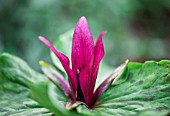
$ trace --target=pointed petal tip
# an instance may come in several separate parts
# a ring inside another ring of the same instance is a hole
[[[108,32],[105,30],[104,31],[103,30],[101,34],[104,35]]]
[[[129,62],[129,59],[126,59],[124,63],[121,64],[121,66],[125,66],[126,67]]]
[[[49,64],[43,61],[39,61],[40,68],[41,67],[45,67],[49,65]]]
[[[46,63],[43,61],[39,61],[39,65],[42,66]]]
[[[50,46],[51,46],[51,44],[45,37],[41,36],[38,37],[40,41],[42,41],[45,45]]]
[[[98,38],[99,38],[103,39],[101,38],[108,32],[105,30],[101,32]]]
[[[38,36],[38,39],[44,43],[46,43],[46,41],[48,41],[45,37],[41,36]]]
[[[86,25],[88,23],[86,18],[87,17],[83,16],[79,18],[77,25],[81,25],[85,23]]]
[[[87,17],[84,16],[80,17],[79,21],[80,20],[86,20],[86,18]]]
[[[42,36],[38,36],[38,39],[42,41],[43,40],[46,38]]]
[[[130,59],[126,59],[125,64],[128,64],[129,60]]]

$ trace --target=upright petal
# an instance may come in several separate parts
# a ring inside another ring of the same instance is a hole
[[[91,71],[89,65],[86,67],[80,72],[79,79],[80,86],[83,94],[85,103],[89,106],[90,104],[91,99],[90,99],[92,95],[89,89],[91,88],[89,88],[90,82]]]
[[[79,69],[81,70],[83,68],[90,62],[92,55],[94,47],[94,44],[92,36],[89,28],[88,25],[87,21],[85,17],[81,17],[78,22],[75,29],[73,37],[72,48],[72,67],[74,72],[77,73],[78,68]]]
[[[102,59],[104,55],[104,49],[102,40],[102,36],[107,32],[105,31],[103,31],[99,36],[97,40],[91,60],[88,64],[80,73],[79,79],[81,88],[84,96],[85,102],[88,106],[92,105],[91,102],[92,104],[91,100],[92,102],[93,96],[94,88],[97,76],[99,66],[100,62]]]
[[[77,81],[75,73],[70,69],[69,65],[69,61],[68,57],[61,53],[57,51],[54,47],[48,40],[41,36],[39,36],[39,38],[44,44],[48,46],[53,53],[57,56],[65,70],[68,76],[69,82],[72,89],[74,93],[76,92],[77,88]]]
[[[94,48],[94,53],[92,54],[94,54],[93,58],[94,56],[93,61],[92,71],[91,82],[91,86],[90,84],[91,87],[90,88],[92,92],[93,92],[95,85],[95,84],[97,77],[99,66],[99,65],[101,61],[104,56],[104,48],[102,38],[106,33],[106,31],[102,31],[97,40],[96,44]]]

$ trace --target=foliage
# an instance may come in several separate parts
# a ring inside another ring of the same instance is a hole
[[[77,111],[81,114],[88,115],[134,115],[143,111],[147,110],[160,111],[166,114],[170,108],[170,97],[170,85],[169,81],[170,73],[170,61],[161,61],[159,62],[149,61],[143,64],[135,63],[130,62],[124,75],[120,77],[122,81],[117,82],[115,81],[109,89],[100,97],[98,101],[100,104],[93,110],[89,110],[83,106],[82,105],[77,107]],[[12,114],[19,115],[38,115],[50,115],[51,113],[46,109],[42,107],[29,98],[33,99],[43,106],[47,108],[54,113],[58,115],[64,115],[68,116],[72,113],[74,115],[78,114],[72,111],[67,111],[64,107],[64,105],[67,101],[65,97],[61,91],[47,81],[46,78],[41,77],[42,81],[37,79],[39,74],[34,75],[33,71],[26,72],[29,67],[23,67],[23,61],[16,57],[8,54],[2,54],[0,58],[0,62],[1,70],[0,68],[1,86],[1,105],[0,109],[2,115]],[[19,68],[16,62],[20,63]],[[15,65],[8,65],[12,63]]]
[[[0,54],[0,105],[0,115],[12,115],[16,116],[29,115],[51,115],[53,114],[61,116],[63,115],[68,116],[72,115],[76,116],[83,115],[102,116],[104,115],[109,116],[116,115],[114,116],[127,115],[144,115],[148,116],[152,114],[153,115],[160,115],[160,116],[168,114],[170,110],[170,61],[166,60],[163,60],[159,62],[152,61],[148,61],[144,63],[140,63],[130,62],[127,66],[125,72],[116,79],[105,93],[97,100],[98,106],[91,110],[87,109],[84,105],[79,105],[73,110],[66,110],[64,105],[68,101],[64,95],[57,86],[55,86],[43,75],[35,71],[28,66],[26,62],[19,58],[15,56],[11,55],[7,53]],[[59,49],[67,54],[67,47],[59,46],[58,42],[64,45],[64,42],[69,42],[64,40],[57,39],[55,43],[56,47],[62,47]],[[113,70],[103,62],[100,70],[101,74],[103,72]],[[69,41],[70,37],[68,33],[66,35],[60,36],[66,38],[64,39]],[[99,81],[97,81],[98,85],[102,82],[102,75],[100,75]],[[58,69],[59,69],[58,63],[56,61],[55,63]],[[52,54],[53,61],[55,60]]]

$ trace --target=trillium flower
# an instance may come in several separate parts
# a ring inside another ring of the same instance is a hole
[[[87,106],[90,109],[94,108],[98,105],[97,100],[108,88],[112,83],[115,78],[121,74],[124,70],[127,64],[127,61],[116,69],[113,73],[102,82],[96,90],[94,90],[97,77],[98,73],[99,66],[101,61],[104,56],[104,48],[102,40],[102,38],[106,33],[106,31],[102,31],[98,38],[97,39],[96,44],[94,44],[91,32],[90,31],[87,21],[85,17],[81,17],[78,22],[74,31],[74,33],[72,43],[72,50],[71,59],[72,67],[70,67],[70,61],[67,56],[56,50],[55,48],[48,40],[41,36],[39,36],[39,39],[54,53],[61,63],[67,74],[69,83],[65,80],[61,74],[56,72],[54,67],[51,66],[51,67],[50,71],[47,71],[45,67],[49,65],[42,61],[40,63],[42,70],[49,79],[60,88],[65,95],[68,99],[68,103],[66,104],[66,108],[69,109],[79,104],[83,104]]]

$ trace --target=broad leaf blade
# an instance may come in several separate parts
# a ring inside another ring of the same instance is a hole
[[[69,116],[69,114],[75,114],[73,113],[68,111],[64,108],[61,108],[61,105],[59,106],[55,104],[60,102],[64,107],[64,103],[67,101],[65,97],[57,87],[56,86],[54,91],[54,89],[50,89],[51,84],[49,83],[50,81],[43,75],[33,70],[22,60],[15,56],[5,53],[0,56],[0,84],[1,82],[0,89],[0,94],[1,92],[0,101],[1,105],[0,106],[0,110],[2,111],[1,115],[12,115],[16,116],[31,115],[31,116],[36,115],[50,115],[53,113],[59,116],[60,116],[64,115]],[[57,101],[53,101],[54,99],[52,99],[53,95],[58,96],[55,100],[59,100]],[[40,105],[35,102],[36,101],[43,106],[49,109],[49,110],[41,107]],[[30,97],[35,100],[35,101],[32,100],[28,97]],[[48,110],[52,111],[52,113],[48,112],[50,111]],[[28,102],[28,107],[27,105]]]
[[[133,63],[129,63],[128,66],[127,77],[125,82],[115,85],[114,84],[100,97],[98,101],[102,103],[94,110],[98,112],[99,112],[103,115],[131,115],[135,115],[139,112],[141,112],[147,110],[161,111],[166,110],[170,110],[170,61],[168,61],[164,60],[159,62],[149,61],[143,64]]]
[[[12,82],[7,79],[7,78],[0,76],[0,116],[21,116],[25,115],[38,116],[49,116],[53,114],[51,113],[50,113],[48,109],[44,108],[38,104],[38,103],[27,97],[29,91],[28,88],[27,88],[23,86]]]
[[[24,86],[29,87],[30,84],[33,83],[42,82],[46,82],[49,80],[45,78],[45,76],[33,70],[22,60],[15,56],[11,55],[7,53],[2,53],[4,54],[0,55],[0,77],[8,78],[10,80],[14,82],[16,82]]]

